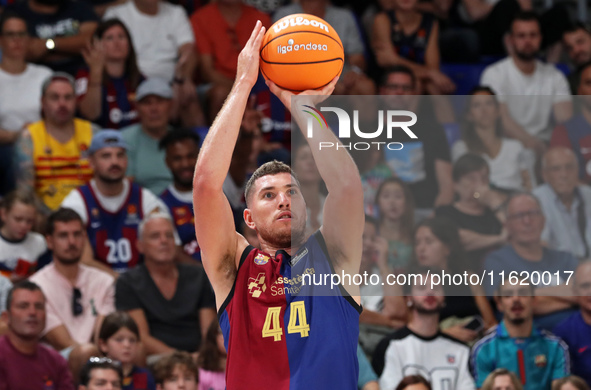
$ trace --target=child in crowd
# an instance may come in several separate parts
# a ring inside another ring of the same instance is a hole
[[[37,215],[34,196],[23,191],[15,191],[6,196],[2,201],[0,208],[0,218],[2,222],[0,229],[0,273],[15,282],[22,280],[33,274],[36,268],[38,258],[47,250],[45,239],[41,234],[31,231],[36,220]]]
[[[155,365],[153,370],[156,380],[157,386],[157,390],[197,390],[199,382],[199,374],[197,366],[193,360],[192,356],[187,352],[181,351],[177,351],[160,359]]]
[[[414,224],[414,204],[411,192],[406,184],[397,178],[388,178],[379,186],[376,196],[376,202],[379,212],[379,236],[385,238],[388,242],[388,265],[395,271],[403,269],[407,266],[411,259],[412,255],[412,228]]]
[[[198,390],[225,390],[225,369],[227,356],[222,331],[217,321],[212,321],[209,327],[204,341],[201,347],[198,359],[199,375],[200,380]]]
[[[154,378],[147,369],[138,367],[133,363],[137,361],[139,352],[139,331],[136,323],[131,316],[124,312],[114,312],[104,318],[99,334],[99,350],[109,358],[118,361],[121,365],[124,374],[123,381],[123,390],[155,390],[156,386]]]

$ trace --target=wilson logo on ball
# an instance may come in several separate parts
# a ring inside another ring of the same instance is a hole
[[[312,17],[315,19],[309,19],[305,17],[301,16],[294,17],[291,15],[281,19],[281,20],[275,23],[272,27],[275,33],[279,33],[283,30],[289,27],[304,26],[309,26],[321,29],[327,32],[330,32],[328,27],[325,23],[318,20],[318,18]]]

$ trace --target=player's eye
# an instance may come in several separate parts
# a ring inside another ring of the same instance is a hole
[[[273,193],[269,192],[266,192],[263,196],[264,198],[271,199],[273,197]]]
[[[288,194],[290,195],[294,195],[297,194],[297,190],[295,189],[292,189],[288,190]]]

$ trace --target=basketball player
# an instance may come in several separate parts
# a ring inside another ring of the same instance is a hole
[[[302,276],[308,274],[353,274],[359,272],[364,222],[362,186],[357,168],[345,149],[319,150],[319,142],[339,142],[331,130],[318,124],[313,129],[314,137],[307,140],[329,192],[325,202],[322,227],[309,238],[305,237],[306,208],[297,180],[287,165],[276,162],[267,163],[258,169],[246,185],[245,196],[247,207],[243,214],[246,224],[257,232],[261,249],[250,246],[244,237],[236,233],[229,204],[221,189],[230,165],[232,152],[240,131],[240,125],[250,92],[257,79],[259,68],[259,51],[265,30],[258,21],[249,40],[239,56],[236,79],[231,92],[213,124],[203,144],[196,166],[193,194],[197,238],[202,252],[202,261],[215,292],[219,319],[228,353],[226,373],[227,389],[271,389],[278,390],[301,389],[356,389],[358,374],[356,353],[360,307],[358,289],[340,285],[330,294],[325,291],[316,294],[301,283]],[[300,107],[291,107],[291,93],[269,82],[270,89],[291,112],[301,129],[306,129],[306,120]],[[331,94],[337,82],[337,78],[320,90],[302,92],[308,105],[318,104]]]

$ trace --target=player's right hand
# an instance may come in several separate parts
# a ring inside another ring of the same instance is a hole
[[[252,33],[244,48],[242,50],[238,58],[236,81],[245,82],[251,87],[256,83],[259,72],[259,60],[260,54],[259,54],[262,41],[265,34],[265,28],[260,21],[257,21]]]

